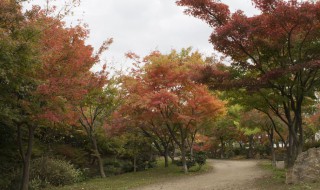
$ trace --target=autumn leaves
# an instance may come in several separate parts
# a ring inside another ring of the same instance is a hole
[[[164,157],[168,156],[166,150],[172,141],[178,146],[182,154],[182,162],[184,167],[184,171],[187,172],[186,157],[187,151],[192,152],[196,135],[200,132],[205,122],[214,119],[224,113],[223,102],[219,100],[210,93],[207,87],[192,80],[196,72],[194,68],[206,65],[198,52],[192,53],[189,49],[179,52],[173,51],[167,55],[162,54],[159,52],[154,52],[139,63],[144,66],[133,70],[130,76],[124,77],[123,86],[127,93],[127,100],[122,109],[124,116],[135,122],[133,127],[140,128],[151,137],[153,141],[160,141],[160,145],[164,151],[160,152]]]

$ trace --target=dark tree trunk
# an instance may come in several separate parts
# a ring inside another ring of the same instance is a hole
[[[190,156],[193,160],[194,156],[194,151],[192,146],[191,144],[190,152]]]
[[[186,150],[185,143],[183,143],[181,147],[181,153],[182,159],[181,157],[183,168],[184,173],[188,173],[188,170],[186,156]]]
[[[107,177],[106,176],[104,170],[103,161],[99,152],[97,142],[95,137],[93,133],[92,135],[92,143],[94,152],[94,156],[97,158],[99,167],[100,175],[103,178]]]
[[[225,144],[223,138],[220,138],[221,147],[220,156],[221,160],[222,159],[226,158],[224,157],[225,153]]]
[[[21,183],[20,189],[23,190],[28,190],[29,184],[30,168],[30,164],[32,152],[33,144],[34,137],[35,127],[29,126],[28,129],[28,146],[27,151],[25,155],[24,154],[22,151],[20,152],[24,155],[21,155],[23,159],[23,171]],[[19,138],[21,138],[21,128],[19,126],[18,128]],[[24,147],[19,147],[20,151]],[[21,145],[19,142],[19,146],[22,146],[22,142]],[[21,139],[19,140],[21,143]]]
[[[137,170],[137,157],[138,156],[134,155],[133,160],[133,164],[134,172],[138,171]]]
[[[165,167],[168,167],[169,165],[168,160],[169,154],[169,150],[168,149],[170,148],[166,147],[165,148],[164,155],[165,163]]]
[[[287,160],[286,167],[289,168],[293,167],[293,166],[297,156],[297,142],[295,138],[295,132],[293,128],[293,126],[292,125],[290,130],[289,128],[289,145],[287,151],[287,155],[286,162]]]
[[[248,158],[250,159],[253,158],[253,135],[250,135],[249,138],[249,147],[247,157]]]
[[[299,108],[297,111],[296,118],[297,132],[299,135],[299,137],[297,145],[297,153],[296,158],[298,155],[298,154],[302,153],[303,149],[304,141],[303,135],[302,120],[301,110]]]
[[[272,166],[275,167],[276,167],[276,160],[274,148],[274,129],[273,126],[269,135],[270,145],[270,146],[272,158]]]
[[[170,150],[169,156],[171,160],[171,163],[174,163],[175,162],[176,150],[173,140],[171,140],[171,143],[170,143],[172,147],[171,146],[172,150],[171,152]]]
[[[171,163],[174,163],[175,161],[175,149],[174,147],[171,153],[169,151],[169,156],[171,160]]]

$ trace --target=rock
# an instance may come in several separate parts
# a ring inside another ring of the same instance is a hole
[[[279,169],[284,169],[285,167],[285,162],[283,161],[276,161],[276,168]]]
[[[300,154],[298,156],[293,167],[287,171],[286,178],[286,183],[288,184],[292,184],[304,182],[307,183],[320,181],[320,148],[312,148],[307,151]]]

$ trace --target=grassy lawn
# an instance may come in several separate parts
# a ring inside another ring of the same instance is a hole
[[[58,187],[54,188],[50,188],[50,190],[75,190],[73,189],[82,190],[106,190],[110,189],[115,190],[122,190],[127,189],[134,188],[146,185],[179,178],[180,177],[185,177],[197,175],[211,170],[212,168],[208,165],[204,165],[199,172],[197,166],[190,168],[190,172],[188,174],[184,174],[181,169],[181,168],[174,165],[171,165],[167,168],[164,167],[164,162],[161,160],[158,161],[158,167],[154,168],[144,171],[133,173],[128,173],[120,175],[108,177],[104,179],[99,178],[95,179],[91,179],[83,182],[68,186]]]
[[[277,190],[319,190],[320,188],[320,183],[301,184],[293,185],[289,185],[285,184],[285,178],[286,180],[285,173],[286,171],[283,169],[279,169],[273,168],[270,161],[265,161],[261,162],[260,167],[266,170],[270,171],[270,175],[264,177],[257,180],[256,183],[256,187],[258,187],[261,189],[270,190],[268,189]]]

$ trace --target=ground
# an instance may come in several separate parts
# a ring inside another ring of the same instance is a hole
[[[212,165],[213,169],[212,171],[202,175],[194,176],[172,180],[165,182],[138,188],[140,190],[254,190],[258,190],[262,188],[256,187],[255,179],[260,179],[270,175],[270,172],[266,171],[262,169],[258,165],[259,161],[255,160],[245,160],[241,161],[225,160],[208,160],[208,164]]]
[[[67,186],[47,188],[53,190],[72,190],[76,189],[83,190],[125,190],[129,189],[134,190],[271,190],[319,190],[320,183],[289,185],[285,185],[285,170],[281,169],[276,169],[271,166],[271,162],[267,160],[207,160],[207,164],[199,171],[197,166],[192,168],[190,172],[186,175],[182,172],[181,167],[171,164],[169,168],[165,168],[164,166],[163,160],[159,160],[158,167],[144,171],[133,173],[133,172],[101,179],[102,178],[93,179]]]

